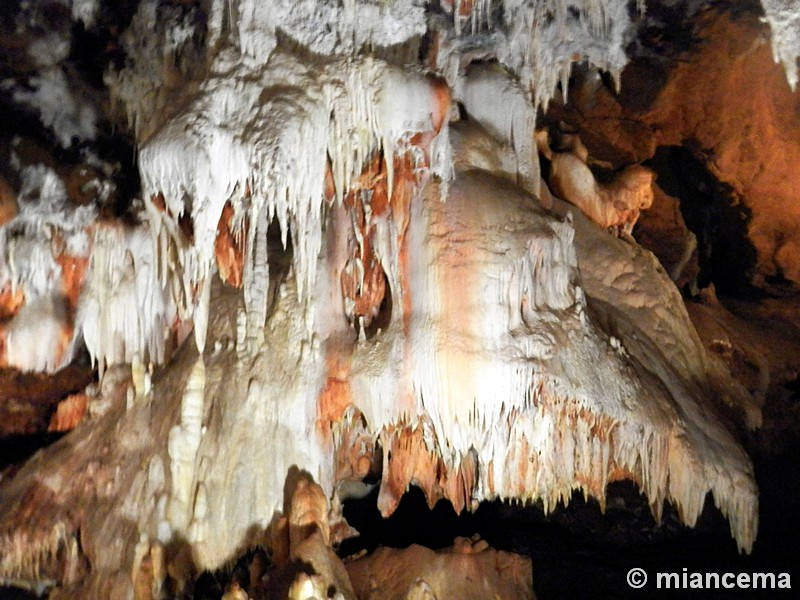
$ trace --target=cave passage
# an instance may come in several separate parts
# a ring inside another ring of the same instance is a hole
[[[743,297],[751,297],[755,294],[751,281],[756,262],[756,251],[748,236],[747,226],[750,215],[748,209],[738,202],[733,189],[717,180],[700,159],[695,156],[689,148],[681,146],[663,146],[658,148],[648,165],[658,173],[657,183],[666,193],[679,199],[681,212],[687,226],[697,236],[700,273],[697,279],[698,288],[702,289],[713,283],[717,291],[723,295]]]

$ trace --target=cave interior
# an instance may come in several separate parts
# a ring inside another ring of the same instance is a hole
[[[800,169],[800,3],[794,0],[6,0],[0,4],[0,598],[396,600],[658,597],[656,573],[683,574],[681,598],[722,598],[707,573],[740,575],[724,598],[765,597],[800,581],[796,545],[800,532]],[[630,581],[634,567],[651,576],[642,589]]]

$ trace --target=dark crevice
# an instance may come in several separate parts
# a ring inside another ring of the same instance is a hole
[[[13,434],[0,437],[0,471],[3,479],[11,477],[18,468],[39,450],[51,445],[63,437],[64,433],[43,432],[32,434]]]
[[[364,329],[366,339],[371,339],[375,337],[379,331],[386,331],[391,321],[393,304],[391,287],[389,279],[384,271],[383,275],[385,292],[377,314]]]
[[[338,554],[344,557],[381,546],[401,548],[416,544],[435,549],[451,546],[455,537],[478,535],[496,549],[524,554],[532,559],[534,592],[539,599],[647,597],[627,587],[625,576],[629,569],[638,566],[653,574],[658,571],[680,571],[684,566],[696,570],[747,572],[772,564],[772,570],[786,571],[791,559],[774,561],[780,549],[771,545],[771,538],[757,544],[760,554],[750,557],[739,555],[728,524],[708,495],[702,515],[693,530],[681,524],[676,508],[666,504],[660,524],[655,522],[647,500],[633,483],[625,481],[610,484],[607,491],[607,505],[604,514],[597,502],[575,493],[568,507],[561,506],[546,516],[540,502],[525,506],[494,501],[482,503],[476,512],[457,515],[448,501],[440,501],[430,510],[422,490],[413,487],[405,494],[396,511],[387,519],[382,518],[377,508],[378,489],[360,499],[347,499],[344,504],[344,517],[363,535],[343,543]],[[697,598],[714,597],[701,594]]]
[[[658,148],[653,158],[646,164],[656,171],[658,184],[666,193],[679,199],[681,213],[687,226],[697,236],[699,268],[698,285],[701,289],[713,283],[718,293],[734,297],[754,297],[756,292],[751,283],[756,263],[756,251],[748,236],[747,226],[751,216],[749,209],[739,202],[733,189],[715,178],[698,156],[700,152],[693,152],[685,147],[665,146]]]
[[[33,600],[47,596],[38,595],[32,591],[8,586],[0,585],[0,597],[4,600]]]

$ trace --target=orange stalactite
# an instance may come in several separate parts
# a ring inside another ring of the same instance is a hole
[[[400,426],[393,431],[384,436],[384,455],[383,476],[378,501],[378,507],[384,518],[392,514],[410,485],[415,483],[424,493],[431,508],[440,497],[437,482],[439,460],[434,452],[427,447],[421,427]]]
[[[326,166],[323,192],[325,200],[330,204],[335,200],[336,194],[335,184],[332,171],[330,159],[326,160]]]
[[[408,152],[394,159],[394,180],[392,197],[390,202],[393,218],[400,236],[403,238],[408,225],[410,203],[415,191],[420,185],[419,177],[415,174],[413,158]]]
[[[151,202],[154,207],[160,212],[167,212],[166,206],[166,202],[163,193],[159,193],[151,196]]]
[[[446,81],[442,78],[430,76],[429,80],[433,89],[435,98],[435,104],[433,112],[431,114],[433,127],[436,134],[440,133],[444,125],[448,120],[450,112],[452,97],[451,91]]]
[[[232,229],[232,223],[234,215],[234,211],[230,202],[226,202],[220,216],[215,243],[215,253],[221,279],[234,287],[241,288],[244,263],[244,245],[243,240],[244,234],[235,234]]]
[[[426,430],[430,426],[426,423],[420,423],[413,426],[400,426],[383,436],[383,453],[384,459],[382,483],[377,505],[384,517],[391,515],[410,485],[415,485],[423,491],[430,507],[434,506],[439,499],[444,498],[448,499],[458,513],[471,504],[478,475],[476,462],[470,454],[465,455],[457,465],[450,467],[446,465],[436,449],[430,447]]]
[[[474,456],[470,453],[462,457],[461,463],[458,468],[451,471],[444,469],[440,472],[439,479],[439,484],[443,491],[445,497],[450,500],[456,513],[460,514],[465,508],[472,505],[474,491],[478,478],[478,465]]]
[[[430,77],[430,83],[434,91],[435,103],[431,113],[433,130],[416,134],[409,140],[412,145],[423,150],[422,157],[410,150],[388,157],[378,151],[366,164],[354,186],[344,197],[344,207],[350,211],[356,239],[351,240],[350,259],[341,271],[341,284],[343,296],[352,302],[352,313],[348,316],[355,321],[362,319],[367,326],[378,313],[386,295],[386,277],[380,257],[375,254],[374,243],[377,228],[371,219],[389,216],[395,224],[401,247],[408,222],[408,210],[412,196],[423,182],[423,176],[430,164],[430,143],[443,127],[449,114],[451,98],[448,86],[442,79]],[[330,201],[335,195],[329,164],[325,181],[325,197]],[[392,193],[389,198],[386,163],[388,159],[392,161],[393,170]],[[369,205],[369,220],[365,204]]]
[[[363,480],[373,469],[373,465],[377,458],[374,438],[365,427],[363,416],[358,410],[354,409],[348,413],[349,418],[342,421],[342,428],[338,440],[335,456],[335,478],[336,482],[350,480]]]
[[[62,276],[62,292],[67,302],[67,307],[70,315],[74,315],[83,286],[89,262],[88,257],[74,256],[63,253],[56,255],[55,259],[61,268]]]
[[[386,172],[384,161],[380,160],[369,167],[373,173],[370,177],[370,189],[372,193],[369,202],[374,217],[380,217],[386,215],[390,207],[390,199],[388,195]],[[374,166],[375,171],[372,171]]]
[[[12,290],[11,285],[5,285],[0,291],[0,322],[7,321],[13,317],[25,303],[25,297],[23,291],[19,288]]]
[[[74,335],[74,325],[70,322],[62,327],[59,332],[59,337],[57,341],[56,354],[56,365],[65,366],[65,361],[68,357],[68,353],[71,349]]]
[[[89,256],[77,256],[67,253],[64,241],[60,236],[56,235],[53,242],[53,251],[55,262],[59,265],[61,272],[61,293],[64,299],[66,312],[66,321],[61,328],[56,342],[57,350],[56,354],[57,360],[56,364],[62,364],[73,345],[74,329],[74,320],[89,265]]]
[[[369,205],[372,215],[376,217],[385,213],[387,207],[384,163],[377,154],[364,169],[355,187],[345,197],[344,206],[350,213],[354,231],[350,243],[350,257],[341,272],[341,285],[343,297],[352,301],[352,311],[348,316],[357,323],[362,318],[366,327],[378,313],[386,292],[384,271],[380,260],[375,253],[373,242],[376,230],[375,224],[367,221],[367,211],[364,205],[366,190],[372,190]]]
[[[347,407],[352,404],[351,389],[349,379],[351,369],[352,351],[344,344],[329,340],[326,344],[326,363],[328,376],[325,385],[321,391],[318,399],[317,420],[318,426],[327,432],[331,424],[341,420]]]
[[[347,264],[341,275],[342,292],[345,297],[353,301],[352,318],[356,321],[363,318],[365,327],[369,325],[372,320],[378,313],[385,295],[385,276],[380,262],[372,252],[372,248],[365,245],[365,254],[366,261],[363,265],[363,273],[361,277],[352,259]]]
[[[326,382],[325,386],[321,392],[318,403],[319,407],[318,421],[321,425],[326,426],[333,422],[337,421],[342,415],[344,411],[351,401],[351,391],[349,382],[345,380],[329,377]]]

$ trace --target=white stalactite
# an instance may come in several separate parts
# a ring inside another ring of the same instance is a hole
[[[257,350],[263,341],[268,307],[269,275],[269,269],[267,251],[267,235],[268,225],[267,208],[262,208],[255,216],[254,223],[248,236],[248,258],[244,270],[244,300],[246,309],[247,329],[247,337],[251,352]]]
[[[783,65],[789,85],[794,91],[797,87],[798,75],[798,58],[800,58],[800,13],[797,0],[761,0],[765,15],[765,19],[769,24],[771,31],[772,52],[775,62],[779,62]]]
[[[176,301],[169,286],[163,285],[159,270],[159,259],[156,241],[150,228],[146,222],[132,229],[121,226],[97,226],[85,287],[81,296],[76,317],[76,328],[81,334],[88,350],[102,371],[110,365],[129,363],[135,359],[159,364],[164,360],[166,341],[177,314]]]
[[[66,309],[62,297],[47,295],[27,301],[14,318],[6,331],[5,350],[8,364],[24,371],[54,372],[69,363],[71,359],[70,329]]]
[[[185,249],[182,261],[193,286],[209,275],[217,224],[224,205],[231,197],[243,202],[246,188],[254,220],[277,217],[285,241],[290,230],[301,301],[314,284],[316,258],[321,249],[324,178],[328,157],[339,196],[381,147],[389,158],[409,147],[408,139],[415,134],[431,130],[434,117],[442,128],[433,141],[431,172],[446,177],[450,172],[445,113],[438,104],[432,82],[421,75],[403,72],[373,60],[341,62],[321,71],[312,71],[288,55],[274,54],[268,68],[256,73],[246,66],[233,74],[219,66],[221,73],[207,82],[204,92],[186,113],[176,119],[144,145],[139,156],[145,196],[164,195],[169,213],[176,217],[187,212],[192,219],[195,243]],[[263,313],[263,296],[254,290],[246,293],[255,310]],[[262,261],[258,242],[249,241],[256,260]],[[386,158],[388,180],[392,179],[392,159]],[[406,83],[414,94],[402,90]],[[254,285],[248,276],[248,291]],[[269,95],[272,88],[280,94]]]

